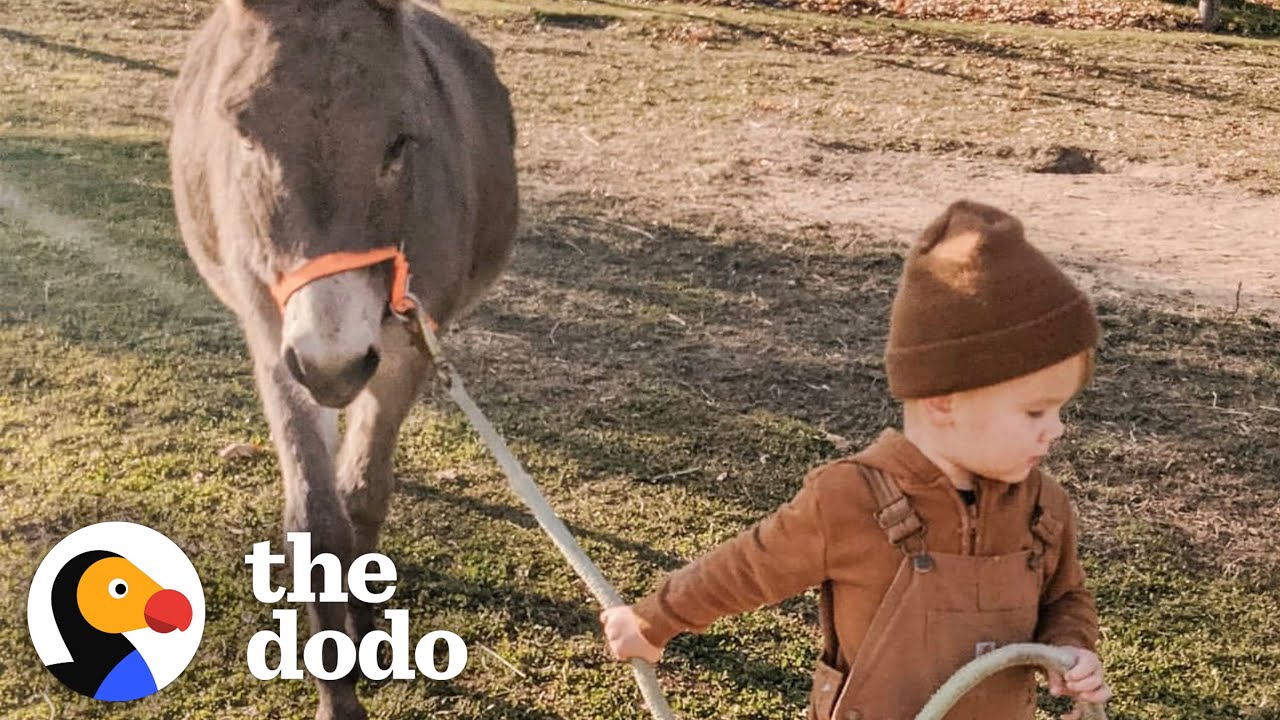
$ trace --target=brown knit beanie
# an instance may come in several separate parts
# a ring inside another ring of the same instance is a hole
[[[1021,222],[997,208],[969,201],[957,201],[926,229],[908,255],[893,306],[885,358],[890,390],[899,399],[925,398],[993,385],[1046,368],[1097,345],[1100,330],[1090,301],[1053,262],[1026,241]]]

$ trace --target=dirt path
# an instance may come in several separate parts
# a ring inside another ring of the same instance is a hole
[[[1134,163],[1106,168],[1106,173],[1073,175],[1030,172],[1024,163],[933,154],[872,151],[824,144],[794,128],[747,121],[730,133],[680,133],[669,128],[650,129],[639,140],[633,133],[593,138],[593,128],[538,127],[526,133],[528,158],[538,171],[524,175],[535,196],[541,193],[580,192],[639,196],[639,202],[662,214],[676,210],[784,232],[808,226],[829,226],[833,237],[859,232],[907,243],[951,200],[968,197],[1000,205],[1022,218],[1032,239],[1081,274],[1115,288],[1180,296],[1213,308],[1233,309],[1238,287],[1240,308],[1246,312],[1280,312],[1280,197],[1257,196],[1212,178],[1209,173],[1193,167]]]
[[[910,242],[928,216],[949,199],[967,196],[1005,206],[1023,219],[1032,237],[1048,251],[1078,267],[1088,268],[1114,286],[1166,293],[1191,293],[1196,300],[1212,306],[1233,308],[1238,287],[1242,309],[1280,311],[1280,228],[1280,198],[1251,197],[1234,188],[1213,184],[1191,168],[1132,166],[1113,174],[1066,175],[1033,173],[1015,165],[909,154],[866,153],[838,157],[839,172],[857,178],[839,187],[788,176],[765,176],[761,209],[794,222],[852,222],[882,229]]]

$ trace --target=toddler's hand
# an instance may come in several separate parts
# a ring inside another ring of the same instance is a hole
[[[599,614],[610,653],[616,659],[624,661],[634,657],[639,657],[651,663],[657,663],[661,657],[663,650],[651,644],[641,633],[640,620],[630,606],[620,606],[605,610]]]
[[[1081,701],[1097,704],[1101,704],[1109,700],[1112,694],[1104,679],[1101,661],[1094,652],[1071,646],[1061,646],[1077,655],[1077,663],[1065,674],[1053,669],[1047,671],[1050,693],[1055,696],[1067,695]],[[1078,710],[1063,717],[1068,719],[1073,715],[1077,715]]]

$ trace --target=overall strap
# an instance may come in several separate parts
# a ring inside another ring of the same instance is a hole
[[[880,528],[884,531],[889,542],[909,557],[915,558],[925,553],[926,549],[924,541],[925,525],[893,478],[879,469],[869,466],[863,466],[863,475],[870,487],[878,507],[875,517]]]
[[[893,477],[877,468],[860,463],[855,463],[860,475],[870,488],[877,507],[874,516],[878,525],[885,533],[888,541],[912,560],[913,568],[918,572],[927,572],[933,569],[933,560],[927,553],[924,538],[926,527]],[[834,621],[833,582],[827,579],[820,587],[818,608],[819,624],[823,639],[822,659],[826,664],[843,672],[848,670],[840,656]]]

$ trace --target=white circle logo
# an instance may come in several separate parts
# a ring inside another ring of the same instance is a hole
[[[193,659],[199,645],[205,620],[203,588],[194,567],[178,545],[151,528],[127,522],[106,522],[82,528],[63,539],[44,557],[33,579],[28,599],[28,625],[33,643],[42,662],[63,684],[83,695],[105,701],[127,701],[151,695],[175,680]]]

